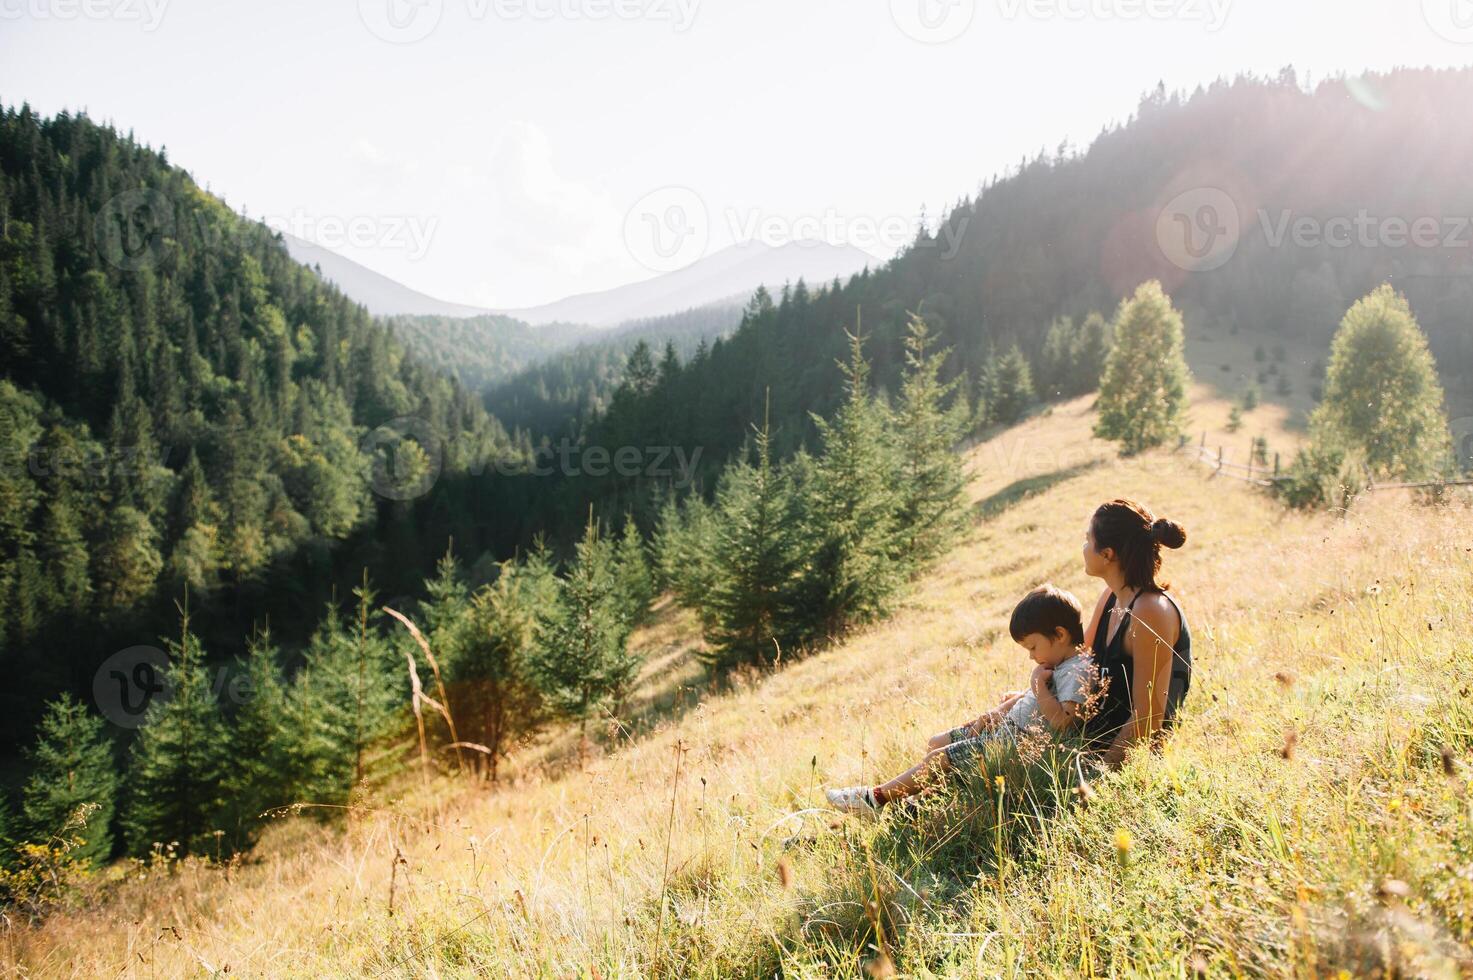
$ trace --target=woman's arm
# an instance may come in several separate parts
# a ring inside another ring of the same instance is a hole
[[[1099,598],[1093,613],[1086,628],[1084,636],[1084,644],[1086,648],[1097,654],[1102,651],[1092,651],[1092,645],[1100,623],[1103,617],[1105,608],[1112,591],[1106,587]]]
[[[1175,645],[1181,622],[1170,602],[1158,595],[1143,596],[1132,613],[1126,648],[1132,657],[1131,716],[1107,749],[1104,760],[1109,766],[1120,766],[1131,746],[1148,740],[1163,726]]]

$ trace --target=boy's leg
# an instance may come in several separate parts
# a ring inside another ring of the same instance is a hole
[[[939,776],[952,765],[946,748],[938,748],[930,751],[920,763],[898,776],[873,789],[876,804],[882,805],[914,795],[934,784]]]
[[[931,737],[928,741],[928,749],[942,749],[950,745],[976,736],[975,730],[968,724]]]

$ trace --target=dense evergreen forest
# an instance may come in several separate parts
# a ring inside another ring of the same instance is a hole
[[[571,324],[551,324],[535,327],[507,316],[493,314],[466,318],[442,316],[393,316],[382,319],[398,339],[423,362],[457,381],[468,391],[479,394],[496,384],[552,357],[574,344],[600,336],[602,332],[590,327]]]
[[[590,423],[606,409],[623,377],[629,355],[640,341],[661,352],[672,347],[677,358],[690,359],[716,339],[731,333],[741,322],[743,308],[741,303],[715,303],[680,313],[633,321],[589,337],[488,387],[485,397],[486,408],[512,430],[524,429],[540,438],[582,437]]]
[[[385,589],[415,590],[453,534],[471,551],[510,549],[520,534],[485,517],[518,512],[515,499],[490,508],[475,479],[457,479],[516,456],[511,437],[467,390],[405,352],[390,330],[290,258],[273,232],[232,212],[158,152],[86,117],[63,114],[46,121],[25,107],[0,112],[0,584],[0,649],[13,674],[0,703],[9,745],[33,725],[42,699],[58,689],[88,692],[99,660],[119,648],[156,642],[176,619],[175,604],[188,589],[201,636],[223,655],[240,651],[252,625],[268,621],[286,642],[303,641],[331,597],[342,601],[365,567]],[[415,466],[442,473],[433,499],[373,492],[386,481],[419,479]],[[410,436],[428,431],[441,451],[430,461]]]

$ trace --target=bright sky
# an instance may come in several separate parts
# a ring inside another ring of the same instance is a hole
[[[641,279],[754,235],[773,242],[818,236],[887,256],[910,237],[922,207],[932,216],[1022,158],[1066,140],[1083,147],[1106,123],[1123,120],[1158,79],[1182,89],[1245,70],[1269,74],[1292,62],[1303,77],[1411,65],[1473,64],[1473,0],[235,0],[0,0],[0,99],[48,113],[81,107],[158,147],[235,207],[330,247],[413,288],[449,300],[508,309]]]

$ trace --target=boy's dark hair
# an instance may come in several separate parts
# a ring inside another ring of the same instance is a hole
[[[1052,639],[1057,629],[1063,628],[1076,646],[1084,644],[1084,634],[1081,603],[1073,594],[1047,583],[1030,592],[1015,608],[1010,623],[1010,632],[1015,642],[1020,642],[1027,636],[1036,633]]]

